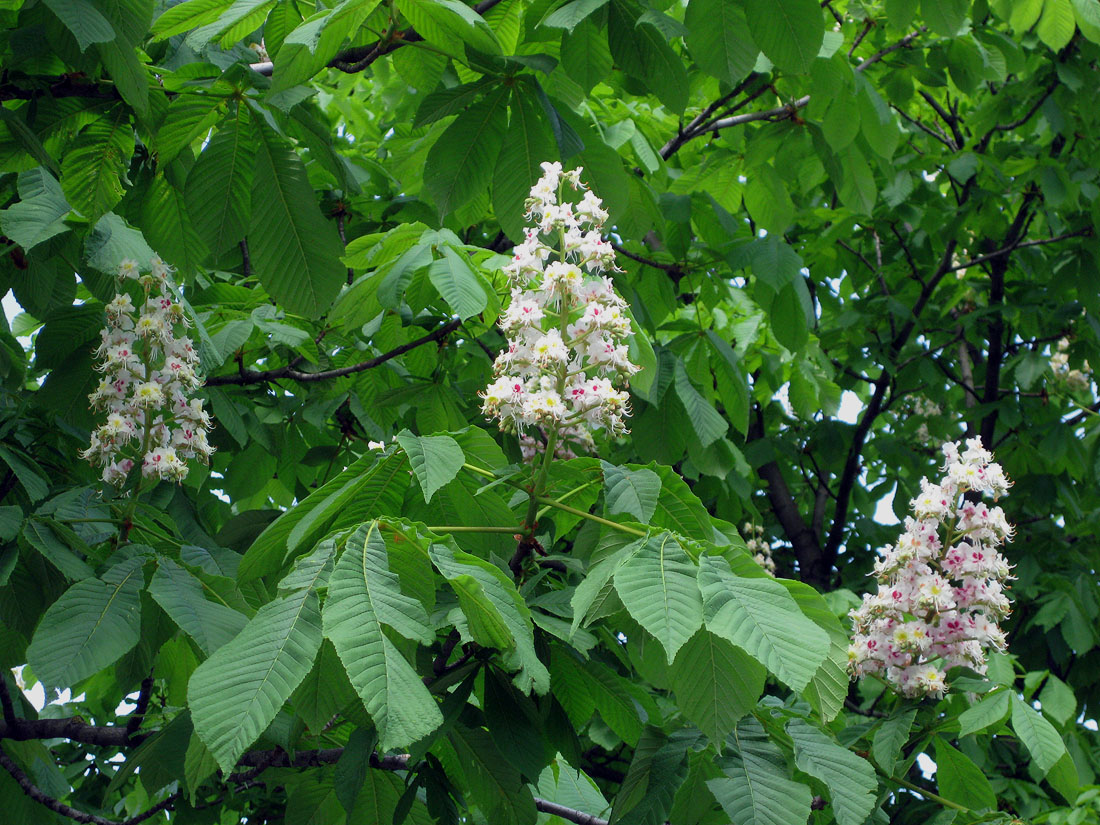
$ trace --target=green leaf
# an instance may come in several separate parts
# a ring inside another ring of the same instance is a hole
[[[85,578],[72,585],[44,614],[26,651],[27,661],[37,677],[49,686],[62,687],[71,686],[110,665],[136,645],[140,637],[140,592],[144,584],[142,573],[143,557],[134,557],[112,567],[100,578]]]
[[[167,558],[162,558],[148,588],[149,594],[178,626],[194,639],[204,653],[208,656],[235,637],[244,628],[248,621],[247,617],[225,604],[209,600],[205,596],[202,582],[186,570]]]
[[[903,747],[908,741],[913,722],[916,715],[916,709],[909,709],[888,718],[875,730],[872,740],[872,754],[876,762],[883,770],[892,775],[896,761],[900,755]]]
[[[92,223],[116,205],[122,197],[124,190],[122,179],[135,148],[134,133],[124,106],[120,105],[86,127],[71,145],[63,158],[61,184],[69,203]]]
[[[265,123],[259,123],[256,171],[251,193],[252,215],[248,236],[253,268],[266,290],[289,312],[315,318],[326,312],[346,280],[347,271],[340,260],[344,250],[335,225],[322,216],[304,165],[294,148]]]
[[[738,720],[754,707],[764,688],[766,672],[763,666],[727,641],[705,630],[700,630],[680,650],[672,667],[672,685],[678,705],[685,715],[716,745],[720,748]]]
[[[779,749],[769,741],[759,723],[751,717],[738,723],[730,738],[730,743],[735,749],[735,754],[722,760],[723,777],[708,780],[706,784],[727,815],[738,825],[798,825],[807,821],[810,813],[811,793],[808,787],[789,778],[787,767]]]
[[[188,0],[165,10],[152,24],[151,30],[153,42],[167,39],[172,36],[186,32],[198,27],[207,25],[217,19],[225,9],[231,5],[231,0]]]
[[[435,43],[460,54],[459,44],[466,43],[478,51],[490,55],[499,55],[503,52],[496,35],[486,21],[474,9],[456,0],[399,0],[397,8],[429,42]]]
[[[272,722],[283,705],[310,671],[321,644],[321,617],[316,589],[308,588],[277,598],[263,606],[236,637],[221,647],[194,672],[188,686],[188,700],[196,732],[212,753],[223,771],[228,774],[242,754]]]
[[[465,462],[465,454],[457,442],[449,436],[415,436],[406,429],[397,435],[398,442],[409,458],[410,463],[423,492],[425,502],[430,502],[435,492],[455,478]]]
[[[21,200],[0,213],[0,230],[12,240],[28,251],[44,241],[67,230],[64,220],[71,210],[56,179],[43,166],[20,173],[18,180],[18,187]]]
[[[616,65],[628,74],[642,81],[655,94],[662,104],[674,113],[682,113],[687,105],[689,84],[684,62],[669,45],[665,37],[654,25],[638,20],[637,8],[626,0],[612,0],[609,12],[608,36],[610,51]]]
[[[675,370],[674,385],[677,393],[686,410],[693,429],[699,439],[701,446],[706,447],[724,435],[728,428],[728,423],[699,392],[692,383],[682,362],[677,359]]]
[[[997,800],[989,781],[976,764],[965,755],[938,736],[935,741],[935,749],[937,769],[936,778],[939,793],[947,799],[972,810],[995,809],[997,805]]]
[[[631,469],[616,466],[601,460],[605,487],[604,491],[606,512],[610,514],[622,513],[634,516],[639,523],[648,524],[656,509],[661,489],[661,479],[654,471],[644,468]]]
[[[184,193],[171,185],[163,174],[156,174],[149,186],[139,214],[135,217],[140,220],[143,231],[150,243],[166,261],[178,268],[180,277],[186,282],[193,278],[209,251],[205,243],[199,235],[186,204]]]
[[[677,652],[701,627],[703,619],[703,602],[696,579],[697,568],[672,533],[665,533],[641,539],[631,545],[614,575],[615,588],[631,616],[663,645],[669,665],[673,663]]]
[[[308,80],[322,70],[338,52],[347,38],[355,33],[377,5],[378,0],[346,0],[336,5],[328,15],[313,18],[301,24],[286,36],[277,53],[271,90],[276,93]]]
[[[878,785],[874,769],[869,762],[836,743],[825,734],[801,719],[791,719],[786,726],[786,731],[792,737],[796,764],[799,769],[820,780],[826,785],[838,825],[862,825],[876,806]]]
[[[532,95],[517,85],[513,91],[508,132],[497,160],[493,181],[493,210],[505,234],[514,241],[523,240],[525,203],[531,188],[541,175],[540,163],[557,158],[557,150],[550,129]]]
[[[1034,765],[1041,775],[1046,775],[1060,758],[1066,753],[1065,744],[1055,728],[1045,718],[1017,696],[1012,695],[1011,722],[1013,729],[1030,754]]]
[[[509,669],[519,671],[514,678],[515,685],[524,693],[533,689],[540,694],[545,694],[549,687],[549,673],[536,654],[534,643],[533,626],[529,609],[511,581],[499,568],[489,562],[440,542],[432,544],[429,549],[432,562],[442,575],[449,581],[461,576],[469,576],[479,583],[485,596],[505,623],[515,643],[514,648],[506,651],[502,661]]]
[[[593,20],[585,20],[572,31],[564,33],[561,41],[560,54],[563,70],[586,92],[610,74],[613,63],[606,34]]]
[[[448,245],[442,248],[443,257],[433,261],[428,270],[429,279],[447,303],[458,317],[465,320],[482,312],[488,304],[488,297],[480,279],[470,266],[465,253],[460,254]]]
[[[689,538],[708,540],[714,535],[709,515],[698,498],[680,475],[670,467],[653,463],[647,465],[660,477],[662,486],[652,521],[653,526],[666,528]]]
[[[493,178],[494,166],[503,143],[507,127],[507,101],[511,92],[507,87],[501,86],[481,100],[465,109],[446,129],[428,152],[424,167],[424,189],[435,202],[441,216],[445,216],[486,190]]]
[[[1073,6],[1070,0],[1044,0],[1043,11],[1036,28],[1036,32],[1041,40],[1054,51],[1059,51],[1067,45],[1074,35],[1076,28],[1076,20]]]
[[[576,26],[586,19],[594,12],[606,5],[609,0],[572,0],[565,3],[550,13],[544,16],[538,25],[564,29],[572,33]]]
[[[22,115],[30,113],[31,109],[16,111],[0,107],[0,122],[6,125],[7,130],[16,141],[21,144],[22,148],[50,172],[56,175],[60,172],[59,166],[42,144],[38,136],[28,125]],[[21,191],[24,187],[20,186],[21,196],[28,197]]]
[[[816,0],[745,0],[745,11],[748,27],[754,41],[768,58],[780,69],[788,72],[801,73],[807,72],[820,51],[824,36],[824,22],[821,9]]]
[[[406,746],[430,734],[443,720],[437,704],[411,666],[382,630],[383,622],[407,636],[426,643],[433,637],[422,604],[401,592],[396,574],[389,571],[384,541],[375,522],[362,528],[353,535],[330,578],[323,616],[325,636],[333,642],[352,684],[375,723],[382,750]]]
[[[743,578],[733,574],[725,558],[704,555],[700,558],[699,583],[704,602],[704,616],[707,629],[740,647],[759,661],[781,680],[796,690],[802,690],[828,655],[830,642],[827,633],[806,617],[780,582],[767,578]]]
[[[1039,696],[1043,713],[1048,716],[1060,725],[1065,725],[1075,717],[1077,709],[1077,700],[1072,688],[1051,673],[1047,678]]]
[[[31,502],[37,502],[46,496],[49,491],[49,484],[43,472],[36,462],[24,454],[6,446],[0,445],[0,461],[6,464],[24,489]]]
[[[92,3],[87,0],[44,0],[45,4],[61,21],[75,37],[82,52],[91,44],[112,41],[117,34],[109,20],[100,13]]]
[[[924,20],[935,33],[948,37],[953,37],[958,34],[965,20],[971,4],[970,0],[921,0],[921,12]]]
[[[534,823],[537,815],[534,800],[529,787],[523,783],[519,770],[503,757],[486,730],[455,724],[448,737],[460,760],[472,797],[490,821],[523,825]]]
[[[256,169],[256,139],[248,108],[239,105],[235,115],[226,120],[210,140],[191,168],[184,190],[185,200],[192,223],[199,236],[215,255],[223,253],[245,236],[250,215],[250,192]]]
[[[1009,690],[1001,690],[989,694],[960,714],[959,719],[960,728],[958,736],[962,737],[985,729],[1003,721],[1009,713]]]
[[[743,79],[752,70],[760,50],[752,40],[744,10],[736,4],[718,0],[690,0],[685,16],[685,23],[688,29],[687,46],[696,62],[703,70],[731,86]]]
[[[70,581],[77,581],[94,576],[94,571],[82,558],[59,539],[50,522],[31,517],[26,522],[23,534],[24,539]]]
[[[180,95],[168,106],[168,111],[156,135],[156,145],[159,164],[168,164],[179,155],[182,150],[201,138],[205,137],[218,121],[223,112],[225,101],[221,98],[211,95]],[[183,6],[177,6],[158,18],[158,22],[171,12]],[[236,128],[236,119],[232,122]]]
[[[88,264],[101,272],[114,276],[117,272],[119,264],[127,258],[138,261],[142,267],[147,266],[154,253],[140,231],[131,227],[120,217],[113,213],[107,213],[97,221],[85,243],[85,254]]]
[[[1100,2],[1096,0],[1072,0],[1073,7],[1077,24],[1084,36],[1094,43],[1100,43]]]

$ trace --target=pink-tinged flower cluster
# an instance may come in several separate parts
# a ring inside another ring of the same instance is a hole
[[[581,168],[563,172],[560,163],[543,163],[544,176],[535,184],[526,203],[529,225],[524,242],[515,247],[512,260],[504,269],[512,285],[511,301],[498,323],[507,336],[507,348],[495,359],[495,380],[481,393],[484,414],[501,421],[502,428],[519,431],[524,454],[532,457],[552,439],[559,456],[592,449],[592,431],[602,429],[616,435],[625,431],[624,417],[629,415],[628,393],[619,387],[639,368],[630,362],[626,340],[632,330],[625,303],[615,292],[612,281],[602,273],[615,270],[615,250],[600,234],[607,215],[600,200],[580,182]],[[566,183],[583,194],[579,203],[561,202]]]
[[[141,286],[142,300],[136,307],[130,292],[120,291],[106,307],[107,324],[96,352],[103,378],[89,398],[93,408],[106,414],[106,421],[92,432],[90,446],[80,456],[101,467],[103,481],[121,487],[139,462],[143,477],[181,481],[188,473],[187,459],[198,458],[206,463],[213,450],[206,437],[212,422],[199,399],[189,397],[203,382],[196,372],[198,356],[191,339],[180,333],[189,324],[180,305],[174,299],[169,267],[155,255],[146,274],[134,260],[124,260],[117,275],[124,282],[135,281]]]
[[[1004,650],[1006,639],[997,622],[1008,615],[1011,607],[1003,588],[1010,577],[1010,566],[998,549],[1014,532],[1001,508],[963,498],[967,492],[991,495],[995,500],[1007,492],[1010,482],[977,437],[967,441],[963,450],[958,443],[944,444],[945,474],[938,485],[922,479],[922,492],[910,503],[914,515],[906,519],[904,534],[876,562],[874,574],[879,583],[876,594],[865,594],[862,605],[851,611],[854,634],[849,650],[849,668],[854,676],[878,674],[905,696],[943,695],[947,670],[960,665],[984,674],[987,650]]]

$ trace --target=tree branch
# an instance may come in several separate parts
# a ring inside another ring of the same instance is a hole
[[[1060,84],[1058,80],[1047,87],[1045,91],[1027,111],[1023,116],[1016,120],[1005,124],[998,124],[993,127],[991,131],[1011,131],[1027,123],[1045,102],[1053,93]]]
[[[131,736],[125,726],[98,726],[88,725],[78,718],[47,719],[34,720],[18,719],[14,724],[6,720],[0,724],[0,739],[10,739],[18,741],[57,739],[65,739],[79,743],[111,748],[121,748],[139,744],[146,736],[141,734]]]
[[[953,113],[947,110],[927,91],[921,90],[919,93],[923,99],[927,102],[950,130],[954,139],[950,147],[956,150],[961,149],[965,143],[965,139],[959,128],[958,119]]]
[[[241,368],[237,374],[209,377],[205,382],[205,386],[243,385],[256,384],[284,378],[306,383],[323,381],[346,376],[374,368],[396,357],[428,343],[441,340],[460,326],[462,322],[456,317],[428,334],[366,361],[345,367],[312,373],[302,372],[289,365],[269,370],[258,371]]]
[[[828,589],[831,564],[824,564],[824,555],[820,542],[812,527],[805,522],[776,461],[772,460],[757,468],[757,474],[767,483],[766,492],[770,505],[793,548],[798,562],[801,581],[820,589]],[[748,436],[750,443],[766,436],[762,412],[757,405],[756,414],[750,424]]]
[[[991,260],[1006,256],[1019,249],[1029,247],[1045,245],[1076,237],[1092,236],[1093,231],[1091,227],[1085,227],[1075,231],[1048,238],[1017,242],[988,254],[982,255],[951,267],[948,272],[963,270]]]
[[[169,809],[183,793],[178,790],[147,810],[125,820],[112,820],[78,810],[50,796],[37,787],[24,771],[0,748],[0,765],[11,775],[26,795],[46,808],[84,825],[135,825]]]
[[[125,727],[128,737],[136,734],[142,723],[148,708],[154,683],[153,675],[151,671],[143,680],[140,687],[134,710],[130,715]]]

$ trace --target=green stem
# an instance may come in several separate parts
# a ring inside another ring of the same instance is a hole
[[[121,519],[107,518],[60,518],[55,520],[65,524],[88,523],[99,523],[122,524],[123,520]]]
[[[598,523],[629,534],[641,537],[647,535],[645,531],[615,522],[562,503],[555,499],[540,495],[534,498],[539,503],[547,505]]]
[[[568,491],[560,496],[557,500],[560,502],[575,495],[598,482],[597,480],[593,480]],[[538,512],[537,517],[540,518],[546,514],[550,508],[548,506],[541,508]]]
[[[908,789],[916,792],[929,801],[957,810],[967,812],[971,810],[965,806],[947,799],[924,788],[901,778],[890,776],[885,776],[888,780]]]

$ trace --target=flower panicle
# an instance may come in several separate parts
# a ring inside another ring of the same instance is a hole
[[[922,478],[920,494],[911,501],[912,516],[906,518],[902,535],[876,562],[873,574],[879,583],[876,592],[865,595],[860,606],[852,610],[853,636],[849,651],[849,669],[853,677],[877,674],[906,697],[942,696],[946,689],[946,672],[960,665],[984,674],[987,666],[987,651],[1004,651],[1007,638],[997,622],[1009,615],[1010,605],[1004,588],[1011,577],[1011,567],[998,549],[1013,538],[1014,530],[1001,508],[963,497],[967,493],[987,494],[996,499],[1006,494],[1011,483],[978,438],[944,445],[944,476],[937,484]]]
[[[626,432],[624,419],[630,415],[629,395],[622,387],[639,368],[631,362],[626,342],[633,329],[625,304],[606,273],[617,271],[613,246],[602,236],[608,215],[601,202],[581,180],[581,168],[565,171],[559,162],[542,163],[543,175],[532,188],[525,206],[529,223],[523,242],[515,246],[512,259],[503,269],[512,285],[511,299],[499,322],[508,344],[494,361],[495,378],[481,394],[483,413],[501,422],[501,428],[519,433],[523,455],[532,459],[554,435],[556,455],[567,456],[594,449],[593,431],[604,430],[615,436]],[[577,204],[561,200],[566,186],[583,193]]]
[[[81,457],[102,468],[102,480],[120,487],[139,464],[143,477],[181,481],[187,476],[189,458],[207,462],[213,450],[206,437],[212,422],[200,399],[190,397],[203,383],[197,371],[199,358],[193,341],[182,332],[190,325],[181,305],[175,300],[171,268],[158,256],[153,257],[147,270],[128,258],[119,265],[117,276],[122,283],[137,281],[143,296],[138,306],[129,291],[119,291],[105,307],[107,322],[95,353],[98,360],[96,369],[104,375],[89,397],[93,409],[106,415],[105,421],[93,430],[89,447],[80,453]]]

